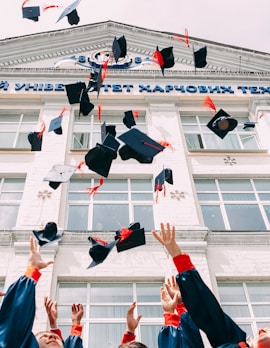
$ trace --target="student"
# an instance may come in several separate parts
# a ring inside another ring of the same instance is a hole
[[[67,348],[82,348],[82,342],[79,332],[74,332],[74,335],[69,336],[64,345],[61,339],[57,334],[50,332],[38,333],[36,338],[32,332],[32,330],[35,314],[35,289],[37,282],[41,275],[40,270],[45,268],[54,262],[52,261],[45,262],[42,258],[36,240],[31,235],[30,240],[30,251],[27,268],[24,275],[22,276],[9,287],[4,297],[0,312],[0,348],[57,348],[55,347],[63,348],[64,346]]]
[[[161,303],[164,313],[164,324],[161,329],[158,336],[158,347],[161,348],[203,348],[204,346],[198,327],[194,324],[182,300],[179,288],[173,275],[172,278],[167,280],[164,287],[161,287],[160,291]]]
[[[175,239],[175,228],[168,223],[165,225],[161,223],[161,235],[155,231],[152,232],[154,236],[166,249],[172,258],[178,272],[176,279],[185,305],[191,317],[196,325],[205,332],[212,347],[225,348],[242,348],[246,347],[257,348],[270,348],[270,328],[260,329],[256,337],[255,336],[249,346],[246,340],[246,334],[222,309],[214,295],[203,281],[191,261],[189,255],[182,253],[180,248]]]

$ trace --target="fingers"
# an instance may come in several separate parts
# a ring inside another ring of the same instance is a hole
[[[155,238],[162,244],[164,244],[164,242],[161,236],[160,237],[160,233],[159,235],[156,231],[152,230],[152,233]]]

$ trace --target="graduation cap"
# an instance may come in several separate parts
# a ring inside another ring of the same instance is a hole
[[[133,113],[130,109],[129,111],[125,111],[124,114],[123,122],[126,126],[126,127],[130,129],[132,126],[136,125],[136,124]]]
[[[97,91],[98,96],[99,96],[101,85],[102,87],[102,64],[98,72],[96,71],[90,73],[90,77],[86,91],[89,92]]]
[[[43,180],[44,181],[49,181],[49,186],[53,188],[54,189],[56,189],[61,183],[69,181],[71,177],[77,169],[77,167],[75,166],[67,165],[55,164],[48,173]]]
[[[92,246],[89,250],[89,254],[92,259],[93,259],[91,263],[87,268],[91,268],[101,263],[105,260],[116,244],[117,244],[118,240],[116,240],[110,243],[108,243],[95,237],[94,237],[89,236],[88,239],[92,244]]]
[[[76,9],[79,4],[81,0],[77,0],[71,4],[63,10],[63,11],[59,17],[56,23],[66,16],[67,16],[69,24],[72,25],[76,25],[79,23],[80,19],[79,17]]]
[[[167,168],[164,168],[155,178],[155,191],[162,191],[164,183],[167,182],[170,184],[173,184],[173,174],[171,169]]]
[[[32,6],[30,7],[22,7],[22,12],[23,18],[24,18],[32,20],[36,22],[39,20],[40,12],[40,7],[38,6]]]
[[[123,228],[120,230],[116,232],[116,234],[115,239],[118,241],[116,245],[117,251],[120,252],[140,246],[146,244],[145,237],[145,233],[144,228],[140,228],[140,223],[138,222],[134,222],[136,223],[131,223],[128,228]]]
[[[62,129],[61,125],[62,123],[63,115],[59,115],[59,116],[51,120],[50,123],[49,127],[48,132],[54,131],[55,134],[61,135],[62,133]]]
[[[211,130],[222,139],[226,136],[229,131],[231,131],[237,127],[238,122],[237,120],[233,118],[222,109],[221,108],[209,122],[208,121],[207,127]]]
[[[109,133],[110,134],[114,137],[116,136],[116,129],[115,131],[116,126],[114,125],[106,125],[106,122],[104,121],[101,126],[101,139],[102,143],[103,143],[105,139],[107,134]]]
[[[118,138],[123,141],[127,145],[125,145],[119,149],[119,154],[122,160],[126,160],[132,158],[136,159],[139,163],[152,163],[154,156],[165,149],[165,147],[152,139],[146,135],[146,134],[135,128],[133,128],[119,136]]]
[[[194,52],[194,63],[196,68],[204,68],[207,64],[206,58],[207,54],[207,46],[204,46],[198,50]]]
[[[102,144],[97,143],[95,147],[88,151],[88,152],[85,156],[85,162],[89,169],[107,178],[113,160],[117,157],[117,151],[120,145],[120,143],[108,132]]]
[[[112,47],[112,51],[114,58],[117,64],[119,58],[123,58],[126,56],[127,52],[127,48],[125,36],[124,35],[117,39],[115,36]]]
[[[86,91],[84,90],[83,89],[81,96],[80,105],[79,114],[83,114],[83,116],[87,116],[93,110],[94,106],[95,105],[91,103],[88,95]]]
[[[41,133],[39,132],[30,132],[28,135],[28,140],[31,145],[31,151],[41,151],[42,143],[42,139],[43,137]]]
[[[257,122],[248,121],[244,123],[243,129],[250,128],[255,128],[255,126]]]
[[[157,46],[153,56],[155,61],[157,61],[161,68],[162,73],[164,76],[164,69],[166,68],[170,68],[174,66],[175,62],[174,63],[173,47],[169,47],[165,48],[160,51],[159,50],[158,46]]]
[[[43,230],[39,231],[33,230],[33,233],[36,238],[38,241],[39,246],[41,246],[41,247],[49,243],[55,242],[61,240],[61,234],[57,232],[57,227],[56,223],[52,222],[48,222]]]
[[[69,103],[69,104],[73,104],[80,103],[83,90],[87,89],[86,88],[86,84],[83,82],[77,82],[77,83],[65,85],[65,87]]]

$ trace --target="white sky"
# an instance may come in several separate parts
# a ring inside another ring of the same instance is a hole
[[[154,30],[166,31],[184,35],[185,28],[188,28],[189,36],[250,49],[270,53],[270,0],[153,0],[105,0],[101,1],[87,0],[82,0],[77,8],[80,19],[78,26],[110,20]],[[74,27],[69,25],[66,17],[56,24],[57,19],[64,8],[71,4],[75,0],[31,0],[24,6],[41,6],[41,14],[38,22],[22,18],[22,7],[23,0],[1,0],[1,10],[0,39],[8,38],[42,32]],[[43,13],[42,5],[57,5],[61,8],[50,9]]]

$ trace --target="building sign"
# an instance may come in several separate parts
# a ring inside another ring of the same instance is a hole
[[[233,94],[239,92],[242,94],[270,94],[270,87],[264,86],[241,86],[243,85],[232,87],[233,86],[214,85],[156,85],[140,84],[136,85],[130,84],[104,84],[102,87],[104,93],[129,93],[133,92],[140,93],[170,94],[168,93],[181,94],[197,94],[195,93],[204,94]],[[9,83],[8,81],[0,80],[0,91],[7,91],[11,90],[15,91],[34,92],[61,92],[65,91],[65,85],[61,83],[37,83],[21,82]]]

